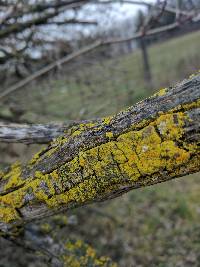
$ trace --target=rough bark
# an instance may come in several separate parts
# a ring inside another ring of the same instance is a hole
[[[0,142],[9,143],[15,143],[36,144],[45,144],[50,142],[54,139],[64,134],[68,129],[77,124],[79,123],[77,122],[60,123],[42,124],[26,124],[8,123],[0,122]]]
[[[32,223],[24,227],[22,232],[15,236],[5,236],[4,238],[10,241],[19,247],[21,247],[26,251],[35,255],[35,260],[38,256],[40,262],[40,266],[64,267],[75,266],[94,266],[117,267],[117,264],[112,261],[109,257],[103,256],[98,256],[94,248],[93,248],[86,243],[80,240],[75,240],[58,233],[63,232],[67,224],[67,217],[64,215],[56,215],[51,218],[48,222],[43,222],[40,224],[36,224]]]
[[[44,150],[35,155],[32,160],[23,167],[19,164],[15,164],[8,170],[0,175],[0,229],[7,232],[11,227],[60,212],[74,207],[78,207],[89,203],[113,198],[135,188],[158,183],[200,171],[200,150],[199,146],[200,136],[200,75],[198,74],[178,84],[172,88],[162,90],[148,99],[144,100],[114,116],[84,124],[80,124],[69,129],[65,135],[55,140]]]

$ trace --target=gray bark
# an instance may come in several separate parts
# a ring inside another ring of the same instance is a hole
[[[77,122],[60,123],[42,124],[26,124],[6,123],[0,122],[0,142],[9,143],[15,143],[36,144],[46,144],[50,142],[59,136],[63,135],[65,131],[66,131],[73,126],[79,123]]]
[[[64,135],[53,142],[44,150],[40,152],[25,167],[15,166],[0,175],[0,230],[9,231],[10,227],[47,216],[75,207],[79,207],[95,201],[102,201],[116,197],[132,189],[158,183],[200,171],[200,165],[200,74],[195,76],[138,103],[134,106],[111,117],[98,120],[85,124],[79,124],[73,127]]]

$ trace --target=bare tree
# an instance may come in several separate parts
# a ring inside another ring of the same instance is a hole
[[[94,41],[94,42],[87,45],[53,62],[41,69],[35,72],[27,77],[12,85],[7,89],[0,94],[0,100],[5,99],[9,95],[15,91],[21,88],[29,83],[33,80],[45,74],[58,66],[69,62],[74,59],[95,49],[101,46],[106,46],[114,44],[118,44],[135,40],[143,40],[142,43],[148,38],[154,36],[175,30],[183,27],[187,23],[199,22],[200,18],[199,12],[195,10],[185,10],[179,9],[178,12],[182,19],[174,15],[174,21],[167,23],[161,24],[161,26],[155,27],[154,23],[158,24],[160,18],[162,18],[164,13],[167,12],[171,14],[177,14],[177,8],[170,4],[169,5],[167,1],[159,2],[155,5],[141,1],[123,0],[122,2],[123,4],[128,3],[142,5],[157,11],[155,14],[151,12],[145,21],[140,26],[137,32],[134,34],[125,38],[113,38],[103,37]],[[144,71],[147,82],[152,84],[152,80],[150,72],[150,65],[147,54],[147,50],[143,48],[144,60],[143,59],[145,67]],[[92,1],[92,3],[99,4],[109,4],[118,3],[118,1]],[[153,22],[154,27],[151,26]]]
[[[57,41],[54,41],[44,34],[40,35],[40,29],[51,31],[51,26],[56,26],[60,27],[68,25],[96,25],[96,21],[84,20],[78,18],[78,15],[83,6],[91,2],[90,0],[70,1],[66,0],[58,1],[28,1],[24,2],[19,0],[17,1],[3,1],[0,7],[0,20],[1,24],[0,31],[0,50],[1,54],[0,63],[2,65],[9,64],[9,62],[14,63],[16,73],[19,77],[23,76],[23,68],[25,68],[28,72],[31,67],[31,63],[36,60],[32,57],[33,52],[45,50],[49,47],[53,47]],[[65,39],[65,48],[64,50],[66,54],[71,52],[70,43]]]

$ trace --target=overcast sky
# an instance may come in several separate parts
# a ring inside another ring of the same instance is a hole
[[[113,4],[99,6],[94,5],[92,7],[90,3],[87,7],[87,4],[84,9],[83,7],[84,12],[82,12],[80,18],[82,19],[95,20],[97,21],[100,28],[105,28],[105,29],[114,23],[120,20],[129,19],[127,18],[132,18],[137,14],[138,10],[145,10],[146,8],[145,6],[132,4],[125,3],[121,4],[120,3],[117,3]],[[158,0],[145,0],[145,2],[154,3]],[[101,9],[102,7],[102,11],[101,13]]]
[[[136,14],[136,12],[140,9],[145,9],[140,5],[126,4],[120,5],[119,3],[118,7],[119,11],[119,15],[120,13],[123,18],[125,14],[127,16],[132,16]],[[155,0],[146,0],[145,2],[155,3],[157,1]],[[116,5],[117,7],[117,4]]]
[[[116,25],[116,26],[120,24],[120,20],[124,20],[130,18],[134,18],[134,17],[139,9],[145,10],[147,8],[140,5],[136,5],[124,3],[124,4],[117,3],[113,4],[109,4],[98,6],[89,4],[84,7],[82,12],[79,13],[79,20],[89,20],[98,22],[98,26],[70,26],[57,26],[55,25],[49,26],[48,37],[46,35],[47,27],[44,27],[44,31],[41,29],[41,34],[46,36],[47,39],[57,38],[61,37],[66,36],[66,39],[77,38],[74,36],[80,36],[80,32],[81,33],[88,36],[96,32],[97,29],[102,32],[106,32],[112,25]],[[61,20],[67,16],[68,19],[73,18],[74,13],[69,11],[61,14],[60,17]],[[145,2],[150,2],[155,4],[156,0],[145,0]]]

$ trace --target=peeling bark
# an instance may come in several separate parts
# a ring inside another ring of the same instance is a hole
[[[200,150],[199,146],[200,138],[200,75],[198,74],[168,89],[163,89],[155,95],[116,115],[87,123],[79,124],[69,129],[65,134],[49,144],[47,148],[35,155],[25,167],[15,163],[7,172],[0,174],[0,229],[6,232],[12,227],[75,207],[79,207],[86,204],[97,201],[102,201],[116,197],[132,189],[162,182],[196,172],[200,171]]]

